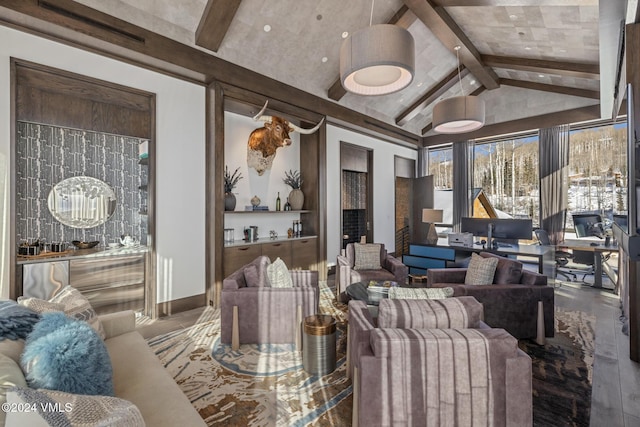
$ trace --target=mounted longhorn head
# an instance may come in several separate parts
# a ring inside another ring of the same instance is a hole
[[[304,129],[290,123],[286,120],[280,117],[274,116],[264,116],[263,114],[267,107],[269,101],[266,101],[262,109],[252,118],[256,121],[260,121],[264,122],[264,126],[253,131],[249,137],[247,155],[248,166],[255,168],[259,175],[263,175],[264,171],[270,169],[276,154],[277,148],[289,146],[292,142],[288,133],[296,131],[302,134],[310,134],[316,132],[322,124],[324,119],[311,129]]]

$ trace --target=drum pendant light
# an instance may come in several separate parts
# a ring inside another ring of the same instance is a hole
[[[485,119],[485,105],[483,100],[476,96],[464,96],[461,80],[459,61],[459,52],[460,46],[455,47],[457,60],[459,83],[462,96],[453,97],[443,100],[436,104],[433,110],[433,116],[432,121],[434,131],[439,133],[452,134],[469,132],[479,129],[484,125]]]
[[[372,3],[370,26],[357,31],[344,40],[340,52],[340,76],[342,85],[347,91],[361,95],[383,95],[398,91],[409,85],[413,79],[415,66],[415,50],[414,39],[407,30],[395,25],[387,24],[371,25],[374,1]]]

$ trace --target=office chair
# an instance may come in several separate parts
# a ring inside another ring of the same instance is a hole
[[[577,238],[590,237],[597,237],[601,239],[605,238],[605,232],[601,215],[592,213],[577,213],[572,215]],[[594,255],[592,251],[585,251],[573,250],[573,262],[577,264],[589,266],[582,278],[583,283],[586,276],[595,274]],[[602,263],[605,263],[609,259],[610,255],[602,255]]]
[[[568,281],[573,281],[577,279],[577,275],[570,271],[561,269],[566,266],[573,257],[572,253],[565,251],[556,249],[555,254],[556,271],[556,275],[560,275],[565,277]],[[547,231],[543,229],[537,229],[533,231],[535,234],[539,244],[545,246],[552,246],[550,241],[549,236]]]

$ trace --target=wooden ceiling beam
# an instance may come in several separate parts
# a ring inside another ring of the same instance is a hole
[[[424,147],[481,138],[503,135],[537,129],[592,120],[600,119],[600,104],[568,110],[556,112],[488,125],[469,133],[452,135],[448,134],[440,134],[422,138]]]
[[[206,48],[214,52],[218,51],[240,5],[241,0],[208,0],[202,16],[195,34],[195,41],[196,45]]]
[[[534,7],[543,6],[598,6],[598,0],[433,0],[433,3],[443,7],[463,7],[486,6],[491,6],[495,7],[506,6],[525,7],[530,6]]]
[[[455,69],[447,75],[410,106],[399,114],[395,119],[395,123],[401,127],[418,115],[425,108],[445,93],[457,83],[458,69]],[[460,72],[460,78],[464,78],[470,72],[462,64]]]
[[[591,64],[554,61],[530,58],[508,57],[489,55],[481,55],[482,61],[487,65],[499,68],[530,72],[549,74],[597,80],[600,78],[599,71],[599,64]]]
[[[199,84],[208,85],[216,81],[243,88],[272,99],[282,101],[310,111],[370,129],[387,136],[416,146],[420,146],[420,136],[385,122],[373,118],[330,101],[224,60],[194,47],[188,46],[164,36],[126,22],[71,0],[3,0],[0,6],[0,23],[65,44]]]
[[[422,0],[404,0],[404,2],[409,8],[430,30],[441,42],[447,48],[454,54],[454,47],[460,46],[460,62],[465,65],[478,81],[489,90],[499,88],[498,77],[492,69],[484,64],[478,51],[462,30],[446,11],[443,7],[434,6],[432,1]]]
[[[546,84],[528,81],[508,79],[500,79],[500,84],[510,86],[528,89],[562,94],[581,97],[595,99],[600,99],[600,90],[593,90],[574,88],[570,87]]]
[[[425,135],[428,132],[433,128],[433,124],[434,123],[430,122],[421,130],[421,135]],[[469,95],[472,96],[477,96],[479,95],[486,90],[486,88],[482,86],[480,86],[474,91]]]
[[[397,25],[405,29],[409,28],[417,18],[414,14],[410,12],[407,6],[403,5],[393,16],[387,23],[388,24]],[[339,75],[327,91],[329,98],[338,102],[347,92],[342,85],[340,77]]]

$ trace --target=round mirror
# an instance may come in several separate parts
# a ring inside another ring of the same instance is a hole
[[[48,196],[48,207],[53,217],[65,225],[75,228],[92,228],[104,223],[115,213],[116,203],[116,196],[114,191],[107,183],[92,177],[78,176],[66,179],[55,185]]]

